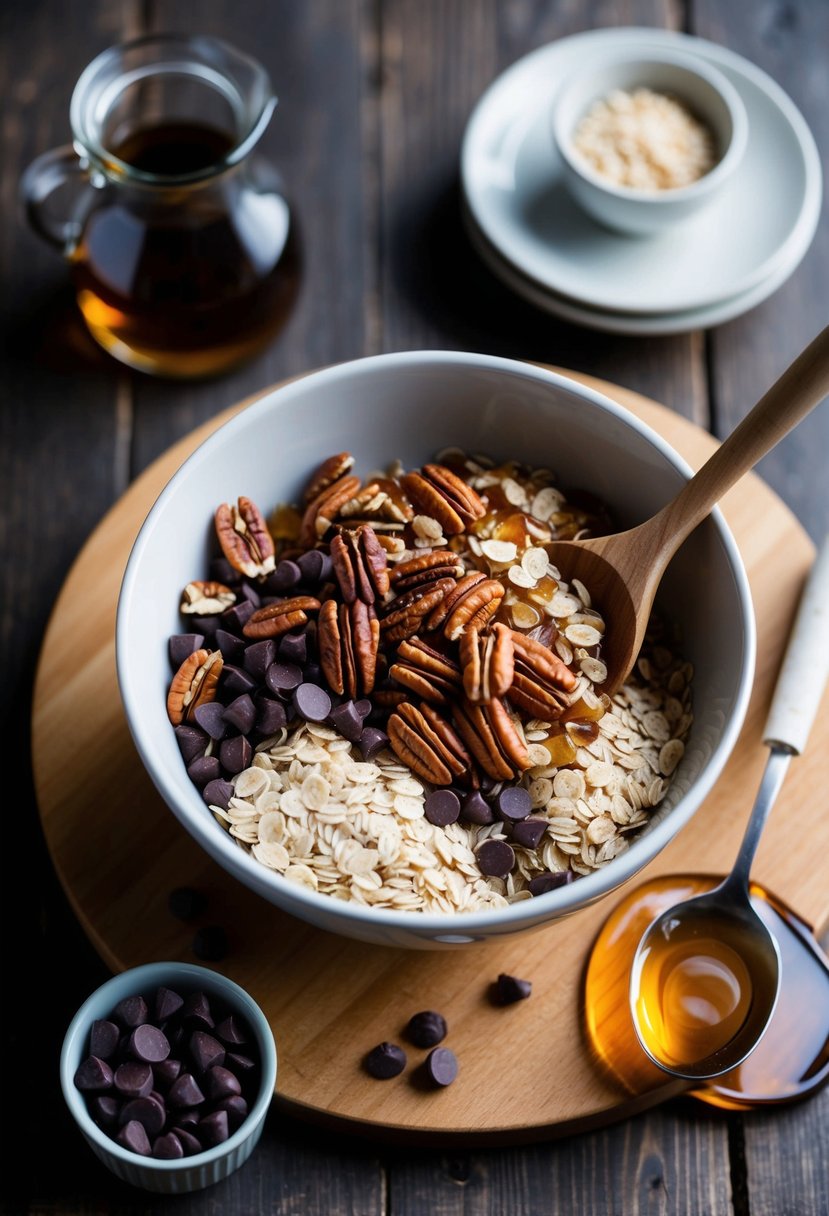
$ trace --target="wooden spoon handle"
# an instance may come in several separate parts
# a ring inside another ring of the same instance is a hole
[[[653,528],[652,541],[657,562],[663,568],[681,543],[706,516],[728,490],[765,455],[818,404],[829,394],[829,325],[819,334],[770,388],[750,412],[672,501],[643,526],[643,530]]]

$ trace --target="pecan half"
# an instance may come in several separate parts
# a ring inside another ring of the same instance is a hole
[[[464,569],[463,563],[450,551],[442,549],[421,554],[404,562],[399,563],[390,574],[391,588],[398,594],[412,587],[424,586],[428,583],[449,577],[458,578],[463,575]]]
[[[356,600],[350,604],[339,604],[333,599],[322,604],[318,620],[317,637],[320,665],[328,683],[335,692],[353,699],[370,694],[374,689],[379,641],[379,625],[376,617],[362,601]]]
[[[300,528],[300,545],[305,548],[310,548],[323,538],[331,527],[341,506],[350,500],[359,489],[361,484],[360,479],[355,476],[343,476],[323,490],[309,502],[304,512]]]
[[[225,585],[215,581],[191,581],[183,590],[180,605],[180,612],[185,615],[193,614],[205,616],[218,614],[234,604],[236,600],[236,594]]]
[[[276,637],[308,622],[308,612],[314,612],[320,609],[320,600],[309,596],[297,596],[284,599],[261,607],[253,612],[244,625],[242,632],[245,637],[254,640]]]
[[[415,635],[410,640],[401,642],[397,649],[398,661],[390,665],[389,674],[395,681],[430,703],[445,704],[459,693],[461,685],[461,670],[452,659],[429,646]]]
[[[476,571],[463,576],[432,612],[427,622],[427,630],[433,630],[443,627],[444,635],[450,640],[457,641],[467,627],[483,628],[497,610],[505,593],[505,588],[500,581],[488,578],[482,572]]]
[[[386,728],[392,749],[401,761],[420,777],[434,785],[446,785],[469,776],[472,760],[462,741],[444,718],[428,705],[417,708],[409,702],[402,702],[390,716]]]
[[[215,529],[223,554],[234,569],[251,578],[262,577],[272,572],[275,567],[275,547],[264,518],[256,505],[248,497],[240,496],[236,505],[222,504],[217,508],[214,518]]]
[[[464,689],[467,699],[476,704],[489,702],[494,698],[503,697],[512,684],[514,671],[512,631],[502,624],[496,624],[491,631],[484,634],[474,627],[467,629],[461,637],[459,647]]]
[[[507,695],[512,704],[530,717],[550,722],[557,720],[569,704],[569,694],[577,688],[578,680],[561,659],[541,643],[517,631],[508,630],[512,638],[514,654],[514,668],[513,681]]]
[[[511,780],[530,766],[527,748],[503,702],[495,697],[486,705],[475,705],[465,699],[453,705],[453,718],[458,731],[478,764],[494,780]]]
[[[386,614],[380,625],[384,640],[387,644],[393,644],[413,636],[420,631],[423,624],[431,612],[437,608],[445,596],[451,592],[455,585],[454,579],[445,578],[421,587],[413,587],[391,601],[386,607]]]
[[[426,464],[420,471],[404,474],[399,480],[417,510],[437,520],[447,536],[462,533],[466,527],[485,514],[485,505],[475,490],[448,468],[438,464]]]
[[[373,604],[377,598],[382,600],[389,591],[389,574],[386,554],[372,528],[366,525],[353,532],[346,530],[333,537],[330,544],[330,554],[335,575],[345,603],[352,603],[358,598],[367,604]]]
[[[195,651],[185,659],[173,677],[169,688],[166,705],[169,720],[175,726],[192,719],[195,710],[198,706],[215,700],[217,687],[223,666],[223,658],[220,650],[212,651],[202,648]]]
[[[302,496],[302,502],[306,505],[326,490],[349,471],[354,463],[354,458],[349,452],[343,452],[329,457],[319,465],[309,478]]]

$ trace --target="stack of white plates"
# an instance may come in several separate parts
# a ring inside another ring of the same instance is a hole
[[[819,218],[822,194],[821,162],[813,136],[795,104],[768,75],[734,52],[696,37],[655,29],[626,27],[595,30],[556,41],[521,58],[487,89],[469,119],[462,145],[461,176],[467,232],[485,263],[513,290],[549,313],[591,328],[626,334],[669,334],[710,327],[742,314],[768,297],[792,274],[811,244]],[[650,237],[623,236],[604,229],[582,212],[565,190],[551,132],[551,109],[558,82],[582,60],[622,43],[643,51],[676,48],[720,69],[739,91],[747,111],[751,131],[742,165],[727,189],[701,214],[669,232]]]

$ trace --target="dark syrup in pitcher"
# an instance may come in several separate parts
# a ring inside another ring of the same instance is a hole
[[[118,160],[154,178],[146,184],[124,175],[124,180],[102,189],[84,225],[83,237],[72,258],[79,307],[96,340],[127,364],[156,374],[187,378],[215,374],[248,358],[274,336],[285,320],[295,296],[299,277],[298,246],[287,204],[279,193],[255,191],[246,177],[246,165],[221,171],[222,160],[235,144],[225,131],[193,122],[172,122],[135,131],[109,148]],[[205,177],[194,183],[178,184],[171,179],[202,172]]]

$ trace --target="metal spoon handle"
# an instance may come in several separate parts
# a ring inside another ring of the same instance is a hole
[[[825,540],[805,584],[778,677],[763,737],[771,751],[752,812],[728,884],[747,890],[751,867],[765,823],[782,785],[790,760],[803,752],[829,676],[829,535]]]

